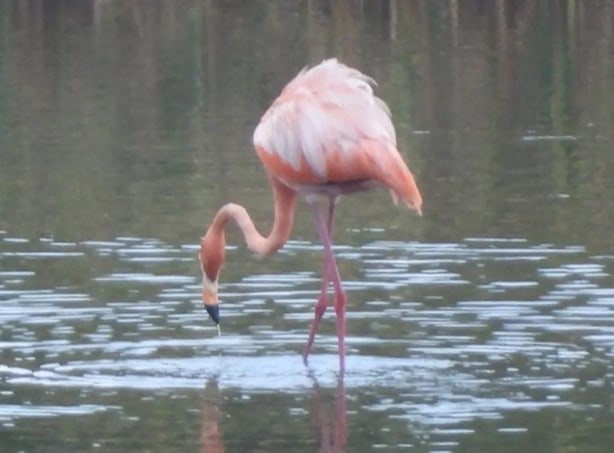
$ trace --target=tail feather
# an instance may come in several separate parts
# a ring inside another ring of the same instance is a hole
[[[414,177],[412,173],[396,149],[392,148],[387,150],[389,152],[378,152],[372,155],[372,162],[371,169],[373,173],[373,178],[384,184],[389,189],[395,206],[400,199],[409,208],[416,211],[418,215],[422,215],[422,197]]]
[[[409,209],[415,210],[418,215],[422,216],[422,198],[412,173],[404,164],[404,168],[400,169],[399,176],[398,174],[393,182],[392,180],[393,188],[390,190],[394,191],[395,195],[393,198],[401,199]]]

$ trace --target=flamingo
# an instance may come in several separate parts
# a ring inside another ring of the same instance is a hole
[[[347,297],[342,285],[333,250],[332,234],[336,204],[341,196],[370,189],[379,186],[389,190],[395,205],[400,200],[410,209],[421,215],[422,197],[412,174],[396,147],[396,135],[387,104],[373,94],[374,79],[332,58],[312,67],[304,69],[288,83],[262,117],[253,134],[254,148],[268,176],[274,199],[274,223],[267,237],[259,233],[245,208],[237,203],[227,203],[218,211],[201,241],[199,255],[203,277],[202,299],[208,313],[220,332],[218,285],[220,270],[225,260],[225,227],[231,219],[236,223],[243,234],[248,248],[257,255],[271,255],[283,247],[291,233],[297,197],[301,196],[312,209],[316,228],[324,248],[320,292],[306,345],[303,350],[303,360],[306,365],[321,320],[329,302],[328,290],[331,282],[334,290],[339,362],[341,373],[345,368],[345,314]],[[327,210],[323,212],[322,201],[328,202]]]

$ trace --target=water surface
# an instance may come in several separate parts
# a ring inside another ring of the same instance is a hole
[[[0,440],[7,451],[465,451],[609,451],[614,440],[614,242],[613,65],[613,2],[267,2],[244,3],[199,1],[155,5],[137,1],[9,1],[0,5],[3,38],[0,59]],[[333,55],[364,70],[378,81],[377,93],[390,104],[401,147],[426,198],[423,219],[393,206],[384,191],[346,197],[339,206],[335,238],[339,266],[348,295],[347,374],[339,376],[333,311],[327,313],[307,368],[300,358],[319,289],[321,249],[305,206],[300,204],[292,239],[274,258],[256,259],[247,251],[235,229],[229,232],[228,262],[221,279],[223,335],[218,337],[200,302],[200,273],[196,256],[199,238],[218,207],[229,199],[246,205],[263,231],[269,228],[272,205],[266,178],[250,146],[253,127],[283,84],[305,65]]]

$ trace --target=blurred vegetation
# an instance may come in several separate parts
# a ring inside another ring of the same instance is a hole
[[[441,0],[437,1],[190,1],[106,0],[76,1],[12,0],[1,4],[0,103],[0,228],[25,237],[50,235],[71,240],[112,237],[123,234],[160,237],[172,241],[196,242],[215,210],[229,198],[246,204],[265,231],[272,208],[265,175],[251,148],[251,134],[260,116],[282,87],[300,68],[334,55],[377,79],[379,95],[390,104],[402,149],[417,176],[425,198],[425,217],[417,220],[402,210],[392,208],[385,193],[359,195],[363,201],[346,201],[340,211],[339,241],[352,242],[351,228],[386,228],[388,238],[451,242],[469,236],[521,236],[537,241],[585,244],[598,250],[611,246],[610,234],[614,219],[614,155],[612,151],[614,115],[614,1]],[[310,220],[300,211],[295,237],[314,238]]]

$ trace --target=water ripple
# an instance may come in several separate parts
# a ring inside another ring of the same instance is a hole
[[[346,388],[375,392],[374,400],[363,409],[437,428],[443,449],[447,436],[462,435],[464,427],[451,428],[472,419],[502,420],[506,413],[572,407],[580,411],[590,396],[603,394],[614,377],[614,311],[613,256],[589,256],[583,247],[534,244],[523,238],[468,238],[460,243],[421,243],[377,240],[360,246],[342,245],[336,248],[348,295],[347,364]],[[242,388],[245,392],[285,391],[299,393],[312,385],[311,375],[323,385],[334,386],[337,376],[337,344],[332,307],[325,316],[308,369],[303,367],[300,357],[321,281],[312,263],[321,263],[321,246],[305,241],[291,241],[277,257],[254,265],[243,248],[229,248],[235,265],[220,287],[223,315],[222,336],[217,338],[215,328],[207,319],[200,300],[200,272],[195,258],[196,244],[174,246],[152,238],[118,237],[111,241],[60,242],[3,237],[0,278],[0,349],[2,353],[0,401],[7,401],[24,388],[61,389],[201,389],[204,380],[215,376],[222,386]],[[90,413],[110,409],[110,405],[18,405],[13,402],[3,405],[4,423],[21,418]],[[508,423],[497,428],[503,432],[520,432],[526,428]],[[48,277],[49,262],[63,270]],[[394,389],[394,396],[382,397],[377,392]],[[599,406],[605,398],[597,397],[588,403]]]

